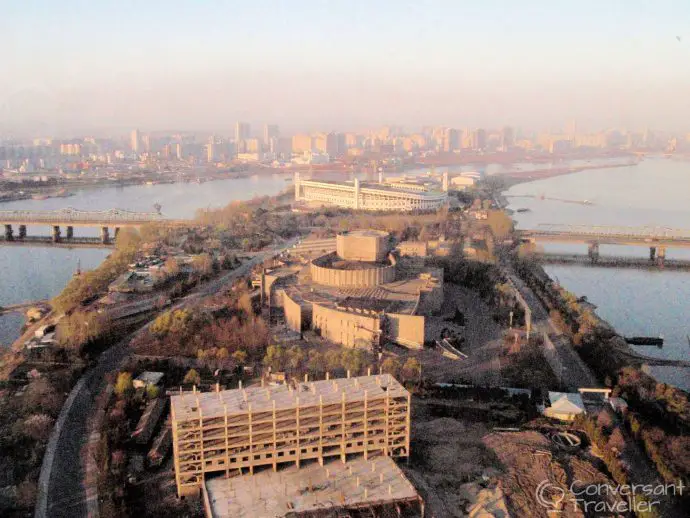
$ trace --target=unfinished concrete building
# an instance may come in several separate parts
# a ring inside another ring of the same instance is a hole
[[[283,312],[286,326],[298,332],[311,328],[333,342],[349,347],[377,350],[383,342],[389,341],[411,348],[422,348],[425,343],[435,338],[426,318],[440,309],[443,301],[443,270],[439,268],[427,268],[410,259],[402,261],[392,252],[389,233],[376,230],[358,230],[340,233],[336,239],[336,251],[324,254],[312,259],[265,270],[262,274],[260,282],[263,300],[269,309]]]
[[[391,458],[379,456],[373,459],[366,460],[359,458],[343,464],[339,460],[327,462],[323,465],[312,463],[299,468],[293,465],[277,473],[270,470],[260,472],[252,476],[229,478],[216,478],[208,480],[203,486],[203,502],[208,518],[307,518],[358,517],[399,518],[406,516],[424,517],[424,503],[414,487]]]
[[[392,375],[378,375],[300,383],[296,385],[262,386],[206,393],[187,393],[171,397],[171,409],[175,475],[179,496],[199,494],[208,475],[220,474],[228,477],[248,472],[252,475],[257,468],[270,467],[275,471],[284,463],[291,463],[298,469],[303,461],[314,459],[322,466],[325,460],[334,457],[345,463],[349,456],[356,455],[367,461],[374,456],[408,457],[410,449],[410,394]]]

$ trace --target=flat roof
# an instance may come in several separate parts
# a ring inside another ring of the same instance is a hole
[[[382,398],[388,394],[392,397],[407,397],[409,393],[395,378],[388,374],[344,378],[299,383],[295,389],[288,385],[281,385],[277,387],[265,387],[255,386],[246,388],[202,393],[187,393],[171,396],[171,405],[175,421],[199,419],[200,415],[205,418],[236,414],[245,414],[250,410],[254,412],[272,410],[274,403],[277,410],[318,405],[322,400],[324,405],[342,402],[343,393],[347,402],[364,401],[366,395],[367,399]]]
[[[135,378],[135,380],[150,384],[156,384],[160,382],[164,376],[164,372],[150,371],[145,371]]]
[[[358,237],[387,237],[390,235],[387,231],[372,229],[360,229],[358,230],[344,231],[339,234],[343,236]]]
[[[585,411],[585,406],[581,396],[579,393],[571,393],[555,392],[549,391],[548,394],[552,409],[561,412],[565,411],[575,413]]]
[[[209,499],[213,518],[272,518],[283,517],[291,513],[304,513],[322,511],[333,507],[360,508],[370,505],[383,505],[420,500],[416,490],[392,459],[386,456],[368,460],[361,458],[346,463],[336,460],[320,465],[316,462],[304,464],[298,469],[295,465],[280,471],[267,470],[248,476],[206,479],[205,486]]]

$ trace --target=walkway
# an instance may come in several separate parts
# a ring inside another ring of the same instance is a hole
[[[532,322],[533,334],[540,333],[546,333],[555,347],[556,361],[561,365],[560,372],[554,372],[560,381],[569,388],[574,390],[580,387],[600,387],[600,383],[574,349],[569,339],[559,331],[550,317],[548,312],[539,299],[533,292],[512,269],[509,265],[504,265],[506,272],[532,311]]]

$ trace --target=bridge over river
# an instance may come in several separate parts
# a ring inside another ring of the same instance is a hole
[[[535,243],[539,242],[582,243],[588,245],[588,255],[595,264],[599,258],[599,246],[603,244],[612,245],[644,246],[649,248],[651,261],[663,265],[667,248],[690,248],[690,230],[665,227],[637,227],[615,226],[542,224],[535,229],[525,229],[519,230],[519,236],[522,241]]]
[[[110,228],[114,230],[115,237],[121,227],[139,227],[143,225],[152,223],[163,224],[167,226],[188,226],[192,224],[192,220],[171,219],[158,212],[137,212],[118,209],[112,209],[101,211],[84,211],[72,208],[67,208],[51,211],[16,210],[10,211],[0,211],[0,225],[4,225],[4,242],[11,242],[28,243],[36,242],[37,237],[29,238],[27,234],[27,226],[51,226],[51,235],[44,240],[56,243],[74,241],[75,243],[88,244],[88,240],[92,240],[98,243],[107,244],[111,243]],[[95,227],[100,228],[100,240],[92,238],[74,238],[74,227]],[[62,226],[67,232],[62,236]],[[17,226],[17,235],[13,227]]]

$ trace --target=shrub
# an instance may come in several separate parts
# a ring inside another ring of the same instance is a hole
[[[33,439],[39,441],[47,441],[54,425],[54,419],[46,414],[34,414],[25,419],[23,423],[24,433]]]

